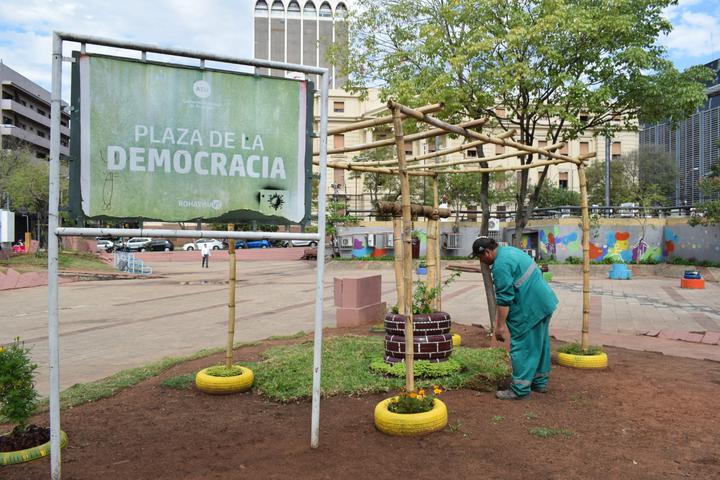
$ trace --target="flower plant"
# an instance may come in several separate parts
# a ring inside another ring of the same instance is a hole
[[[432,410],[435,398],[436,398],[445,391],[442,387],[436,385],[431,388],[421,388],[409,391],[404,390],[388,404],[388,410],[393,413],[406,414],[424,413]]]
[[[437,286],[429,288],[427,283],[424,281],[416,281],[413,296],[413,314],[429,314],[434,312],[432,305],[434,301],[440,294],[443,289],[453,282],[456,278],[460,276],[460,272],[453,272],[439,287]],[[392,312],[396,314],[399,313],[399,306],[395,304],[392,308]]]
[[[31,362],[29,355],[30,349],[25,347],[16,336],[13,343],[4,348],[0,346],[0,416],[4,417],[16,426],[17,431],[27,426],[28,420],[35,410],[38,395],[35,389],[34,380],[34,375],[37,365]]]

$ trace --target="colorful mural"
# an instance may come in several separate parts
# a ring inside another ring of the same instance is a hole
[[[664,257],[660,246],[651,247],[644,237],[632,243],[633,234],[629,231],[613,230],[606,230],[604,234],[604,242],[598,242],[597,237],[602,238],[599,232],[593,236],[595,241],[590,241],[590,261],[599,262],[608,258],[618,262],[630,263],[650,259],[660,260]],[[579,229],[572,227],[565,227],[562,236],[558,225],[551,229],[539,229],[538,234],[540,250],[543,256],[553,256],[559,260],[563,260],[570,256],[582,257],[581,236]],[[636,236],[642,235],[642,231],[637,231]]]
[[[580,243],[578,240],[578,233],[573,231],[565,235],[560,235],[558,226],[555,226],[552,231],[543,229],[538,231],[539,247],[541,253],[548,256],[552,255],[557,257],[560,253],[563,257],[581,255]]]

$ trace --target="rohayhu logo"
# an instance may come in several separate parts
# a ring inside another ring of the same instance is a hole
[[[222,200],[179,200],[178,203],[180,207],[189,208],[211,208],[215,210],[219,210],[222,206]]]
[[[195,95],[199,98],[203,99],[209,97],[212,93],[210,84],[204,80],[199,80],[193,83],[193,91]]]

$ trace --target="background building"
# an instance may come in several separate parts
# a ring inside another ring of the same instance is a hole
[[[0,125],[0,138],[3,149],[11,149],[20,143],[28,145],[35,153],[38,158],[45,158],[49,156],[50,142],[50,104],[51,96],[49,92],[4,64],[0,63],[0,88],[1,92],[0,109],[2,116],[2,121]],[[61,121],[61,145],[60,152],[64,157],[70,153],[68,148],[70,132],[69,125],[70,115],[63,111]],[[63,107],[68,105],[63,102]]]
[[[347,30],[345,21],[348,11],[346,3],[342,1],[292,0],[256,0],[254,10],[254,58],[328,68],[331,68],[331,89],[342,88],[346,78],[336,77],[335,67],[331,66],[327,59],[327,48],[334,43],[343,43],[347,41]],[[286,72],[258,68],[257,73],[283,76]],[[318,77],[312,78],[318,89]]]
[[[691,116],[674,127],[668,122],[652,125],[645,125],[640,134],[640,148],[658,147],[674,156],[677,164],[678,176],[674,202],[676,206],[691,205],[705,200],[698,186],[699,180],[709,172],[712,166],[720,160],[720,58],[705,65],[716,71],[716,78],[706,91],[708,97],[704,105]]]

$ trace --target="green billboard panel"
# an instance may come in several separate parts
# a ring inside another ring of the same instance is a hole
[[[280,223],[301,222],[307,217],[309,189],[310,160],[308,128],[308,83],[298,81],[135,61],[95,55],[79,55],[80,150],[79,182],[83,215],[92,218],[142,218],[169,221],[186,221],[198,219],[221,219],[229,221],[262,220]]]

